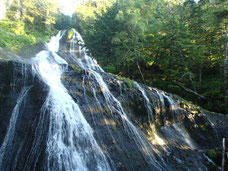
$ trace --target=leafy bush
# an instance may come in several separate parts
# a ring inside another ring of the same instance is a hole
[[[0,35],[1,39],[0,40],[0,47],[7,47],[13,50],[17,50],[16,51],[21,48],[25,45],[28,45],[33,44],[37,42],[47,42],[52,34],[56,34],[57,33],[52,31],[52,30],[41,32],[35,29],[34,27],[29,30],[25,30],[24,24],[20,22],[21,21],[16,22],[8,20],[4,19],[6,20],[0,20]]]

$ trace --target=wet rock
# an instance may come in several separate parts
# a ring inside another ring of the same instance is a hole
[[[32,73],[32,68],[30,63],[27,63],[15,61],[0,61],[0,102],[0,146],[2,146],[3,141],[6,136],[11,117],[20,97],[21,93],[24,89],[29,89],[28,92],[21,102],[20,107],[18,110],[18,116],[15,121],[15,135],[10,135],[14,144],[14,145],[7,144],[5,151],[7,158],[3,158],[4,163],[11,163],[3,166],[0,170],[20,170],[26,168],[31,168],[31,166],[38,168],[42,168],[43,167],[41,163],[45,161],[45,157],[46,140],[49,122],[48,116],[45,116],[45,120],[43,120],[43,123],[39,123],[40,117],[40,111],[42,106],[45,101],[47,94],[48,89],[38,77],[34,77]],[[26,167],[27,157],[29,154],[35,156],[32,160],[29,161],[29,166]],[[36,133],[38,128],[41,128],[42,134],[40,137],[37,137]],[[36,141],[37,145],[37,149],[36,149],[31,149],[32,145]],[[37,153],[31,154],[31,153],[32,150]],[[39,142],[37,140],[39,138]]]
[[[219,164],[219,160],[213,152],[214,149],[221,149],[221,142],[223,137],[228,138],[228,118],[222,115],[209,112],[199,108],[174,95],[140,84],[141,90],[135,86],[132,80],[122,78],[99,71],[97,71],[103,79],[111,93],[117,100],[108,101],[104,91],[104,87],[100,86],[98,81],[90,71],[80,68],[74,56],[81,56],[79,43],[74,41],[75,48],[73,53],[67,49],[72,45],[66,33],[60,41],[61,46],[58,54],[68,62],[68,67],[61,77],[61,81],[72,98],[77,103],[85,118],[93,130],[93,134],[100,148],[105,155],[112,170],[158,170],[157,164],[164,170],[200,170],[213,169],[206,155],[210,158],[214,158],[218,159],[213,167],[217,169]],[[42,107],[45,102],[48,95],[49,87],[37,76],[32,72],[32,61],[28,60],[38,51],[44,48],[41,43],[32,51],[28,50],[21,53],[29,59],[26,60],[19,57],[16,61],[9,58],[0,61],[0,145],[1,147],[6,136],[15,106],[20,105],[18,109],[18,116],[15,122],[15,133],[12,137],[12,144],[6,145],[5,156],[1,170],[47,170],[47,136],[48,138],[50,112],[47,106],[44,111]],[[26,89],[27,92],[22,100],[18,100]],[[137,131],[128,128],[131,123]],[[121,113],[121,106],[126,114],[126,116]],[[69,145],[68,139],[64,139],[64,143]],[[87,168],[93,168],[95,163],[93,163]],[[153,152],[148,154],[146,147]],[[60,65],[63,69],[67,66]],[[154,163],[150,162],[151,156]],[[77,145],[77,139],[73,142]],[[50,163],[54,165],[54,159]]]

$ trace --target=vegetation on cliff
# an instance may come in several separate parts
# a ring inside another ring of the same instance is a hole
[[[227,102],[227,52],[227,26],[228,6],[227,1],[219,0],[211,2],[207,0],[201,0],[197,2],[193,0],[177,1],[173,1],[161,0],[157,1],[137,0],[120,0],[115,2],[107,0],[102,0],[98,2],[94,0],[89,0],[84,3],[76,11],[73,17],[73,21],[78,24],[74,26],[82,33],[85,40],[86,46],[106,71],[143,82],[147,84],[179,95],[200,105],[208,110],[224,113],[228,113]]]
[[[227,39],[228,34],[227,25],[228,6],[227,1],[222,0],[218,0],[211,2],[208,0],[201,0],[197,2],[193,0],[176,1],[172,0],[146,1],[148,0],[85,0],[76,9],[72,17],[64,15],[60,11],[60,5],[54,0],[14,0],[10,1],[4,1],[6,10],[4,19],[0,20],[0,47],[7,47],[16,51],[24,45],[47,41],[58,30],[74,27],[81,32],[85,41],[85,45],[106,71],[114,74],[133,79],[178,95],[209,110],[224,113],[228,113],[227,100],[228,94],[228,90]]]
[[[59,5],[53,0],[43,0],[39,1],[35,0],[13,0],[11,1],[7,1],[3,4],[5,8],[4,18],[0,20],[0,47],[7,47],[11,49],[16,50],[20,49],[22,46],[39,42],[45,42],[49,40],[50,36],[56,33],[54,26],[57,17],[59,21],[61,17],[57,15],[59,12]]]

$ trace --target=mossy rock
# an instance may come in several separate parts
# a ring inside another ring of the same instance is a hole
[[[209,158],[213,160],[213,162],[219,166],[221,165],[222,158],[222,154],[221,150],[215,149],[211,149],[207,151],[206,154]]]
[[[67,36],[68,41],[69,40],[73,38],[74,32],[72,29],[68,31]]]
[[[148,114],[147,110],[145,106],[143,98],[138,97],[135,93],[131,98],[130,105],[130,106],[133,110],[133,111],[139,115],[143,116],[147,116]]]
[[[121,81],[124,81],[129,89],[132,89],[133,87],[134,81],[128,78],[123,77],[119,76],[116,76],[117,79]]]
[[[73,70],[80,74],[82,73],[82,69],[78,66],[76,65],[72,65],[70,66],[74,69]]]

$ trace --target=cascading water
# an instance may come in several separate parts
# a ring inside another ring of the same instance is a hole
[[[102,68],[97,64],[96,60],[93,59],[86,54],[86,49],[79,46],[79,47],[84,55],[76,60],[77,64],[84,70],[89,73],[88,77],[87,78],[89,81],[91,85],[91,89],[95,89],[96,85],[94,85],[94,81],[98,84],[99,88],[102,92],[105,99],[105,103],[106,103],[109,109],[111,114],[116,113],[121,117],[124,127],[125,130],[128,135],[128,136],[132,137],[139,149],[142,149],[142,154],[145,158],[154,168],[154,169],[161,170],[163,169],[167,166],[159,156],[161,164],[156,160],[158,160],[155,156],[155,154],[151,145],[146,139],[144,135],[134,126],[127,116],[121,104],[114,96],[110,91],[107,85],[104,81],[101,74],[98,72],[104,72]],[[75,37],[74,35],[71,41],[72,41],[72,43],[77,36],[78,41],[83,42],[83,41],[80,35],[74,30]],[[75,52],[75,50],[71,48],[70,52]],[[69,47],[74,48],[74,45]],[[96,94],[94,95],[95,99],[96,99]]]
[[[151,109],[152,104],[151,104],[149,99],[146,94],[143,88],[136,82],[134,82],[135,85],[137,89],[141,92],[143,97],[145,100],[146,107],[148,112],[148,116],[150,124],[150,125],[154,124],[155,120],[154,119],[154,114],[152,108]]]
[[[157,113],[153,113],[152,106],[153,106],[150,101],[146,94],[145,90],[136,82],[134,82],[135,87],[140,91],[144,99],[145,105],[147,110],[149,122],[149,126],[151,127],[152,135],[150,136],[153,136],[155,141],[159,144],[162,145],[165,150],[168,150],[166,149],[165,148],[165,144],[164,140],[160,137],[159,137],[154,125],[155,125],[155,114]],[[164,99],[162,99],[160,98],[160,103],[161,107],[159,108],[160,110],[158,111],[161,111],[164,106]],[[160,94],[158,94],[159,97],[162,97],[162,95]]]
[[[195,144],[189,136],[185,134],[186,130],[184,128],[182,121],[178,119],[178,118],[179,111],[177,103],[175,103],[173,99],[172,99],[168,96],[162,91],[158,91],[157,89],[153,89],[155,92],[158,97],[159,101],[156,103],[158,103],[155,108],[156,113],[153,113],[151,107],[153,106],[150,101],[144,89],[136,82],[134,82],[135,86],[141,93],[143,97],[145,105],[147,110],[149,121],[149,123],[152,129],[152,133],[151,137],[153,137],[151,141],[152,141],[153,144],[157,144],[161,145],[161,147],[169,157],[172,152],[171,152],[174,147],[172,146],[173,144],[164,143],[167,141],[165,139],[161,138],[158,134],[156,130],[153,126],[155,124],[155,120],[152,120],[152,123],[150,119],[155,117],[152,115],[165,115],[165,112],[163,111],[166,107],[166,105],[168,105],[169,115],[172,115],[173,124],[172,122],[171,128],[166,126],[165,126],[160,130],[165,130],[164,132],[170,136],[176,137],[182,141],[176,141],[179,143],[183,143],[192,149],[197,149],[196,145]],[[173,158],[179,163],[184,163],[181,159],[175,156]],[[205,159],[211,162],[208,158],[204,155]],[[206,171],[208,169],[204,166],[203,166]],[[166,100],[168,104],[165,104],[165,98]],[[148,88],[152,90],[152,88]]]
[[[166,98],[169,104],[170,113],[172,114],[172,118],[174,123],[173,122],[173,127],[175,130],[183,140],[189,147],[193,149],[197,149],[196,145],[195,144],[187,134],[186,136],[186,131],[183,125],[182,121],[179,120],[177,115],[178,115],[179,111],[178,113],[178,107],[177,103],[174,102],[173,99],[172,99],[163,92],[161,92],[159,96],[159,97],[163,96],[163,100],[162,100],[164,103],[164,98]],[[157,89],[156,91],[159,93]]]
[[[25,96],[26,96],[31,87],[24,87],[21,92],[18,99],[17,100],[16,104],[12,112],[9,124],[8,130],[6,134],[3,142],[0,149],[0,169],[3,169],[3,161],[5,157],[6,159],[8,154],[9,156],[10,149],[13,145],[14,135],[15,137],[16,131],[15,133],[16,128],[16,124],[18,119],[20,107],[21,106]]]
[[[48,136],[47,148],[48,156],[48,170],[92,170],[111,170],[105,156],[102,152],[95,139],[93,136],[93,131],[92,129],[85,119],[80,109],[69,94],[66,89],[61,82],[61,75],[65,68],[68,63],[55,53],[59,50],[58,49],[59,41],[61,37],[61,31],[57,36],[52,38],[50,42],[47,45],[49,51],[42,51],[36,55],[34,59],[35,63],[33,66],[34,72],[40,76],[41,78],[50,88],[48,96],[45,103],[43,107],[43,112],[49,111],[47,112],[50,113],[50,126]]]
[[[69,39],[69,31],[61,31],[46,44],[46,50],[41,51],[29,61],[16,64],[11,80],[0,73],[0,82],[5,79],[6,83],[0,85],[0,90],[4,90],[3,97],[0,91],[0,146],[0,170],[6,171],[23,170],[51,170],[55,171],[92,170],[96,171],[123,170],[207,170],[205,163],[217,167],[213,161],[200,151],[199,138],[193,138],[199,134],[203,138],[204,133],[208,133],[214,125],[219,128],[219,121],[214,119],[212,115],[208,118],[208,116],[198,115],[188,111],[177,97],[151,87],[144,86],[135,82],[133,87],[128,87],[124,80],[118,80],[115,76],[105,73],[95,60],[87,54],[87,50],[81,46],[83,42],[80,34],[73,29],[72,39]],[[211,136],[212,143],[218,141],[222,134],[221,129],[215,132],[215,137]],[[2,99],[10,101],[2,105]],[[9,98],[1,98],[6,96],[10,91]],[[2,110],[5,106],[6,110]]]

